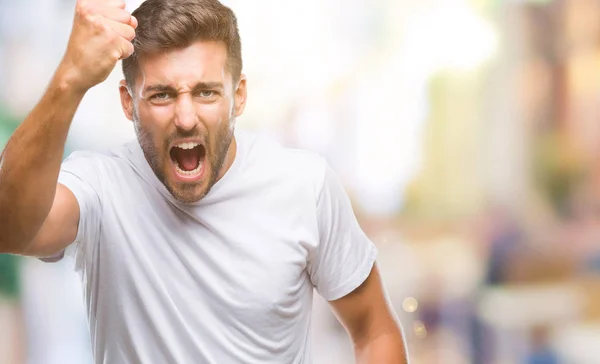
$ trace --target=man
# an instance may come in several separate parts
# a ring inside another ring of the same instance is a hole
[[[215,0],[147,0],[131,15],[125,11],[122,0],[79,0],[68,48],[45,95],[10,139],[0,162],[0,252],[59,259],[65,251],[74,257],[77,270],[82,275],[96,363],[311,363],[309,330],[313,287],[329,301],[354,343],[356,358],[359,363],[407,363],[401,331],[387,304],[375,262],[376,250],[358,225],[341,184],[322,158],[307,152],[288,150],[250,135],[234,132],[235,119],[243,113],[246,100],[246,80],[242,73],[241,47],[235,14]],[[109,154],[74,153],[61,165],[62,150],[73,115],[86,91],[107,77],[119,59],[123,59],[124,81],[119,85],[124,114],[133,122],[138,138]]]

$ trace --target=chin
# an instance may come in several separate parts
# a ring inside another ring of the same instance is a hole
[[[199,201],[207,195],[209,189],[206,183],[208,181],[200,181],[193,183],[184,183],[177,181],[170,181],[166,186],[168,190],[174,198],[178,201],[185,203],[194,203]]]

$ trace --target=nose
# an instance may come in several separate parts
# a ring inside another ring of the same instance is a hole
[[[175,108],[175,116],[174,123],[179,130],[186,131],[190,131],[194,130],[197,125],[199,121],[198,115],[197,115],[192,98],[189,94],[180,94],[177,100]]]

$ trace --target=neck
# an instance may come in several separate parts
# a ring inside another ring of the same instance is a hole
[[[217,181],[221,179],[227,172],[230,168],[234,161],[237,153],[237,144],[235,135],[233,135],[230,145],[229,145],[227,153],[222,167],[220,172],[217,178]]]

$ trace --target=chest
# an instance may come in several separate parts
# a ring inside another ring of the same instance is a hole
[[[139,302],[152,302],[154,306],[172,316],[194,321],[199,319],[198,312],[216,317],[227,325],[263,326],[269,322],[292,321],[311,305],[312,285],[305,269],[310,251],[315,245],[316,237],[308,215],[297,209],[282,209],[266,204],[260,204],[253,198],[227,201],[201,209],[182,209],[155,195],[143,199],[131,194],[124,194],[116,206],[107,206],[103,220],[103,233],[99,250],[103,269],[120,278],[120,284],[110,288],[117,297],[140,297]]]

